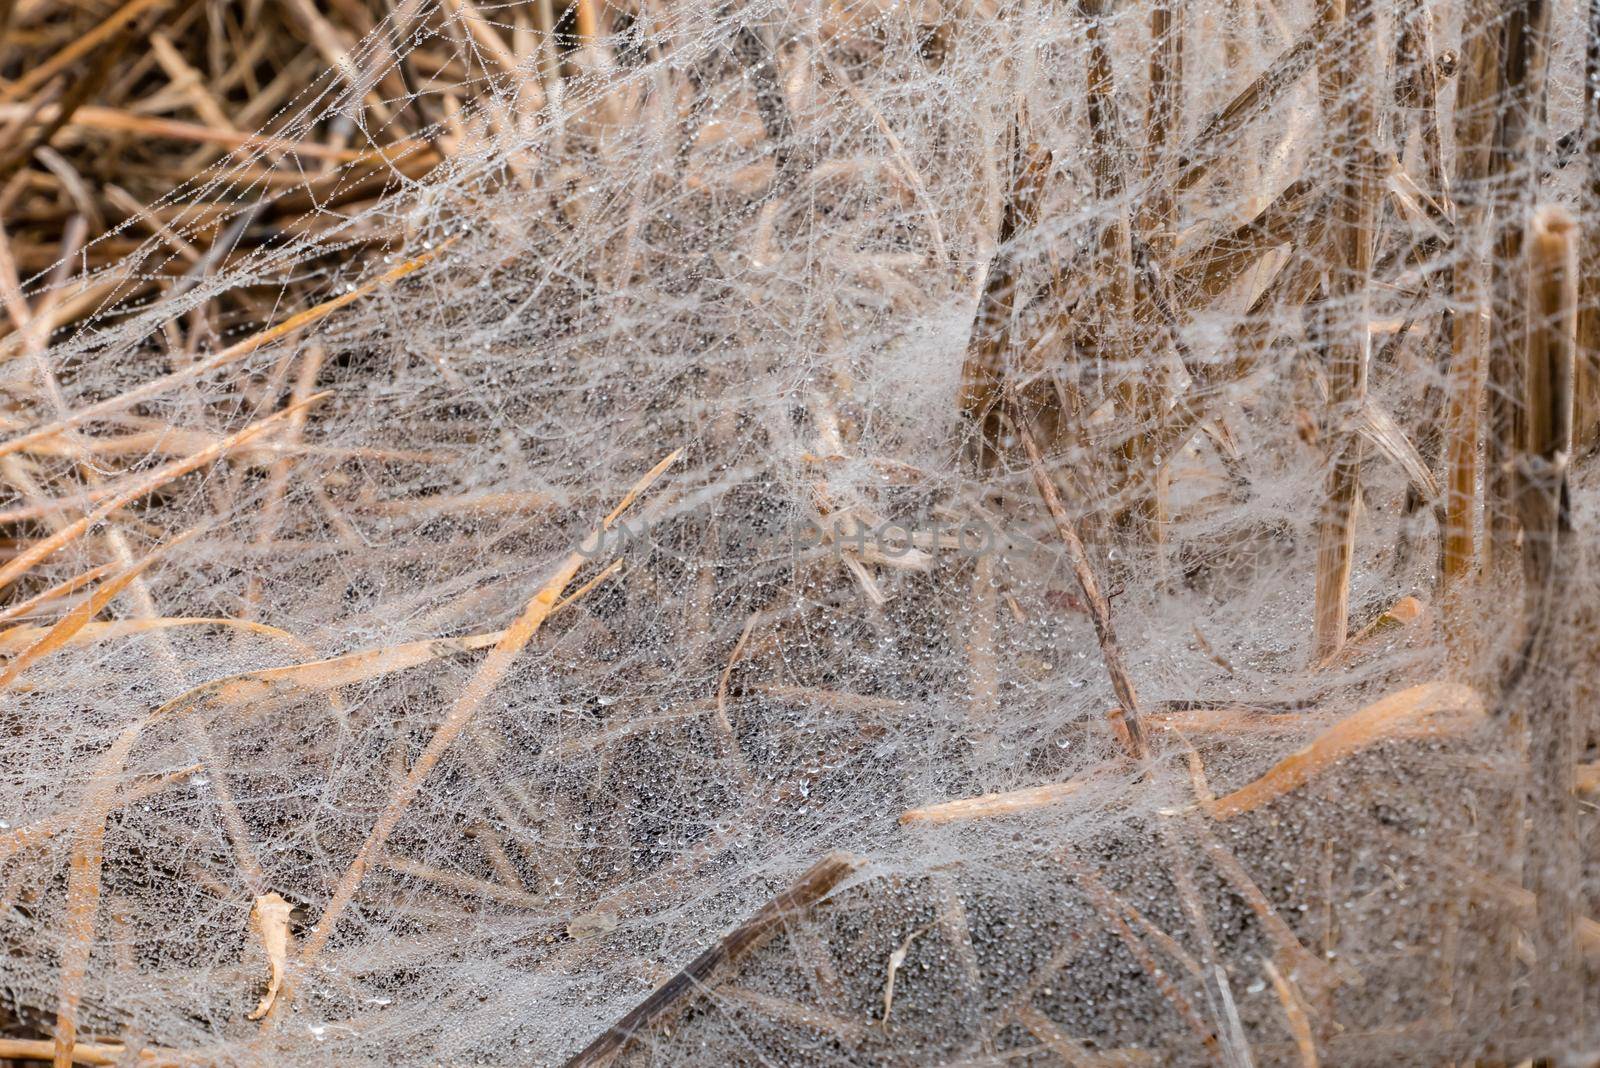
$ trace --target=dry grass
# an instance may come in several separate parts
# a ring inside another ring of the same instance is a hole
[[[701,5],[618,0],[0,1],[0,527],[0,722],[19,785],[0,795],[0,1064],[436,1063],[1493,1064],[1595,1057],[1597,641],[1594,442],[1600,434],[1600,93],[1600,5],[1417,0],[1191,5],[1166,3]]]

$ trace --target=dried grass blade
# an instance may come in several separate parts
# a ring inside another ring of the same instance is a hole
[[[300,958],[304,964],[314,961],[329,941],[343,912],[353,899],[369,865],[381,852],[421,785],[467,725],[553,609],[569,582],[588,559],[583,552],[572,552],[528,604],[520,617],[506,630],[451,707],[440,726],[388,802],[356,856],[340,880],[328,904],[309,937]],[[674,450],[635,484],[599,526],[602,533],[681,455],[682,449]]]
[[[1301,1068],[1318,1068],[1319,1062],[1309,1018],[1298,994],[1290,981],[1283,976],[1270,960],[1263,958],[1262,964],[1282,1005],[1287,1023],[1298,1052]]]
[[[228,617],[154,617],[89,622],[62,642],[68,645],[82,645],[118,637],[166,630],[181,627],[220,627],[233,628],[275,639],[290,645],[303,654],[315,654],[312,646],[284,629],[266,624]],[[0,652],[23,645],[51,628],[24,625],[0,632]]]
[[[611,1063],[634,1039],[644,1036],[663,1017],[700,991],[714,986],[718,974],[765,941],[795,915],[822,900],[860,867],[860,859],[836,852],[821,859],[786,890],[666,982],[566,1063],[566,1068],[600,1068]]]
[[[902,813],[898,821],[901,825],[920,824],[937,825],[966,820],[1001,817],[1032,811],[1059,803],[1075,795],[1093,782],[1092,778],[1084,777],[1064,782],[1017,790],[992,793],[908,810]]]
[[[149,10],[166,6],[171,0],[130,0],[90,31],[76,36],[64,47],[48,59],[34,65],[16,80],[0,88],[0,100],[18,100],[31,94],[50,80],[99,48],[135,19]]]
[[[102,883],[103,844],[107,817],[117,792],[118,777],[142,731],[143,721],[126,726],[97,764],[89,782],[76,824],[67,882],[66,905],[60,931],[62,947],[57,986],[58,990],[53,1068],[69,1068],[75,1057],[77,1017],[92,947]]]
[[[1053,520],[1083,594],[1095,627],[1103,662],[1119,704],[1110,718],[1119,740],[1133,759],[1143,762],[1148,752],[1137,696],[1123,661],[1110,614],[1109,603],[1100,590],[1085,549],[1050,477],[1036,442],[1025,421],[1019,421],[1018,427],[1036,486]]]
[[[71,817],[53,815],[10,830],[0,837],[0,865],[19,852],[53,837],[71,825]],[[173,784],[186,779],[202,768],[200,763],[169,772],[144,778],[129,786],[114,802],[113,809],[124,807],[153,795]]]
[[[256,422],[189,457],[162,466],[86,515],[30,546],[0,569],[0,589],[9,586],[39,562],[79,537],[122,507],[168,483],[211,462],[232,448],[273,428],[307,405],[315,404],[332,394],[324,391],[299,404],[292,405]]]
[[[1416,447],[1387,411],[1369,396],[1361,407],[1356,420],[1357,431],[1403,469],[1424,500],[1430,504],[1439,500],[1442,492],[1438,481]]]
[[[198,361],[106,400],[86,406],[63,418],[40,426],[0,443],[0,456],[8,455],[49,437],[162,394],[175,387],[197,379],[219,368],[238,361],[267,345],[293,334],[383,287],[414,272],[441,254],[451,244],[448,240],[350,291],[298,313],[225,349],[206,360]]]
[[[1295,790],[1343,760],[1379,742],[1427,725],[1441,733],[1482,720],[1484,704],[1476,689],[1459,683],[1429,682],[1394,693],[1340,720],[1305,748],[1285,758],[1258,779],[1222,797],[1209,806],[1212,817],[1221,822],[1252,811]]]
[[[197,686],[162,705],[152,716],[182,715],[199,708],[222,709],[254,704],[293,695],[325,692],[360,683],[460,653],[492,647],[503,639],[505,630],[450,638],[436,638],[364,650],[336,657],[222,677]],[[551,615],[587,594],[594,587],[620,570],[620,561],[613,563],[552,608]],[[277,628],[231,620],[215,620],[210,622],[237,624],[259,632],[277,632]]]
[[[64,646],[140,575],[171,549],[193,537],[198,532],[191,530],[154,550],[97,588],[91,596],[68,612],[64,617],[43,633],[42,637],[10,662],[0,674],[0,689],[4,689],[17,679],[23,671],[43,657]],[[9,636],[0,632],[0,644]]]
[[[117,561],[109,561],[79,574],[32,597],[0,611],[0,623],[26,615],[35,609],[50,602],[70,595],[110,573],[116,566]]]
[[[119,1042],[78,1043],[72,1055],[72,1063],[87,1066],[113,1066],[126,1063],[127,1048]],[[53,1060],[55,1043],[49,1040],[18,1039],[0,1039],[0,1060]],[[174,1068],[186,1061],[146,1047],[140,1050],[137,1064],[144,1068]]]
[[[57,1011],[55,1061],[62,1068],[70,1063],[75,1044],[77,1013],[91,950],[101,888],[104,835],[107,817],[117,802],[117,780],[146,725],[164,716],[188,713],[207,700],[221,696],[237,702],[273,696],[272,671],[222,680],[203,686],[161,706],[145,718],[126,727],[96,765],[75,827],[76,839],[69,869]],[[342,660],[348,672],[351,661],[368,669],[374,660],[383,663],[388,649]],[[656,478],[679,453],[675,452],[635,487],[630,499]],[[456,649],[465,646],[463,639],[415,645]],[[583,558],[575,553],[567,562],[575,572]],[[341,676],[337,669],[320,678],[324,683]],[[504,645],[510,629],[498,635],[497,649]],[[271,418],[277,419],[291,412],[289,408]],[[425,648],[422,656],[413,663],[429,658]],[[353,895],[356,883],[351,883],[348,895]]]

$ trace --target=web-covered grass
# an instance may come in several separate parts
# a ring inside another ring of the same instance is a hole
[[[304,88],[240,144],[189,155],[192,173],[126,220],[31,268],[13,240],[4,350],[4,781],[0,788],[0,1054],[142,1063],[561,1063],[709,949],[718,960],[602,1055],[633,1064],[1428,1064],[1594,1056],[1594,604],[1597,301],[1595,110],[1583,91],[1590,14],[1576,4],[1290,3],[404,3],[216,15],[285,21]],[[10,232],[70,234],[80,210],[15,214]],[[132,21],[140,33],[201,34],[200,22]],[[34,93],[26,38],[7,99]],[[1539,510],[1564,479],[1570,523]],[[24,4],[20,20],[47,39],[51,18]]]

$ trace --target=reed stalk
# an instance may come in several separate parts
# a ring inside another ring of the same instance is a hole
[[[1327,28],[1318,58],[1319,93],[1333,139],[1329,147],[1337,157],[1338,185],[1329,221],[1328,296],[1334,317],[1327,347],[1328,425],[1335,429],[1330,444],[1331,462],[1322,504],[1315,585],[1315,655],[1320,660],[1337,654],[1347,637],[1349,610],[1349,590],[1354,554],[1356,506],[1360,491],[1361,438],[1345,425],[1366,398],[1370,341],[1367,323],[1376,209],[1380,190],[1376,98],[1377,72],[1384,69],[1378,57],[1374,10],[1369,0],[1319,0],[1317,17]],[[1344,23],[1343,33],[1332,32],[1338,23]]]
[[[1455,110],[1457,158],[1455,197],[1458,210],[1455,229],[1458,254],[1452,272],[1453,303],[1448,320],[1451,349],[1446,422],[1446,491],[1441,580],[1449,588],[1477,570],[1478,461],[1484,366],[1484,339],[1479,308],[1484,298],[1482,270],[1484,231],[1489,209],[1484,184],[1489,174],[1495,115],[1492,106],[1499,82],[1500,41],[1492,23],[1498,0],[1471,0],[1465,22],[1467,27]]]
[[[1534,216],[1528,237],[1528,337],[1526,349],[1526,431],[1516,472],[1523,557],[1525,638],[1505,689],[1511,724],[1527,727],[1528,791],[1527,884],[1537,904],[1533,936],[1535,965],[1530,988],[1539,1017],[1550,1024],[1549,1040],[1558,1048],[1571,1040],[1566,1022],[1581,1015],[1584,978],[1576,927],[1582,881],[1575,779],[1578,719],[1577,683],[1584,666],[1575,655],[1571,592],[1574,568],[1567,468],[1573,433],[1573,380],[1577,297],[1576,224],[1563,209],[1545,209]]]
[[[1543,0],[1525,0],[1512,6],[1503,21],[1501,59],[1504,96],[1498,119],[1492,162],[1498,230],[1492,268],[1488,377],[1488,423],[1485,450],[1486,484],[1486,544],[1484,565],[1494,576],[1505,576],[1514,558],[1518,525],[1514,464],[1526,416],[1520,403],[1524,392],[1522,357],[1528,325],[1524,308],[1523,235],[1539,179],[1539,169],[1532,165],[1544,116],[1549,5]]]

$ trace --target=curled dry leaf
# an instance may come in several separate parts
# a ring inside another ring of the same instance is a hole
[[[927,931],[931,925],[925,925],[909,933],[896,950],[891,953],[888,964],[883,996],[883,1013],[880,1023],[881,1028],[887,1032],[889,1025],[889,1016],[892,1008],[896,975],[903,966],[911,945],[913,941]]]
[[[282,986],[287,957],[289,937],[289,920],[292,906],[276,892],[269,892],[256,898],[251,914],[251,921],[268,959],[269,971],[268,985],[255,1009],[246,1016],[250,1020],[261,1020],[271,1012]]]

